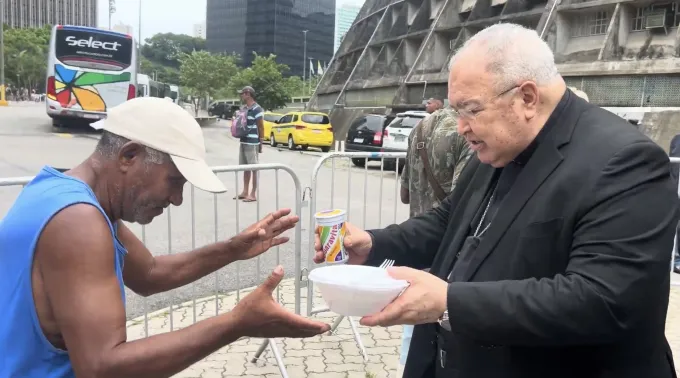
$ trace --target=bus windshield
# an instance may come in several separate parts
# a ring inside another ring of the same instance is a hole
[[[98,32],[65,27],[57,29],[55,41],[55,54],[57,59],[64,64],[76,67],[106,70],[124,70],[131,65],[133,50],[133,40],[129,37],[104,31]]]

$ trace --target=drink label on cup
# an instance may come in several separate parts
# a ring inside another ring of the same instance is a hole
[[[344,248],[343,241],[346,230],[345,223],[341,223],[330,226],[320,226],[320,237],[323,251],[325,255],[325,261],[328,263],[337,263],[347,261],[347,256]]]
[[[344,247],[344,239],[346,232],[346,211],[339,209],[334,209],[319,212],[315,214],[321,244],[325,257],[325,262],[330,264],[339,263],[343,263],[347,261],[349,257]]]

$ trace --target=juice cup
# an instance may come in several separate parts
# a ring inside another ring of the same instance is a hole
[[[329,264],[334,264],[345,263],[349,257],[343,243],[346,231],[346,214],[345,210],[336,209],[317,212],[315,216],[320,238],[321,246],[325,256],[325,262]]]

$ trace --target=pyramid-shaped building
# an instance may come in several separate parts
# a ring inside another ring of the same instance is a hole
[[[389,113],[422,108],[423,101],[431,96],[447,97],[448,62],[454,52],[470,37],[487,26],[501,22],[511,22],[535,29],[549,44],[553,50],[560,70],[568,84],[586,92],[592,102],[624,115],[632,121],[652,109],[680,109],[680,2],[604,0],[581,1],[577,0],[367,0],[340,46],[309,103],[308,108],[329,112],[338,139],[343,139],[350,122],[362,113]]]

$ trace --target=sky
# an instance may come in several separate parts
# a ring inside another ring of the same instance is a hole
[[[193,35],[193,24],[204,22],[206,14],[206,0],[119,0],[115,0],[116,10],[111,19],[112,25],[116,25],[120,22],[132,26],[134,37],[138,38],[139,11],[140,1],[142,14],[141,37],[142,41],[158,33],[172,32],[178,34],[186,34]],[[98,0],[98,27],[108,28],[108,8],[109,0]],[[346,3],[362,5],[365,0],[336,0],[337,3]]]
[[[119,0],[115,0],[116,11],[112,16],[112,26],[120,22],[132,26],[134,37],[138,38],[139,10],[139,5],[141,1],[142,20],[141,31],[141,39],[144,40],[158,33],[172,33],[193,35],[193,25],[204,21],[206,14],[206,0]],[[108,8],[109,0],[98,0],[98,27],[108,28]]]

